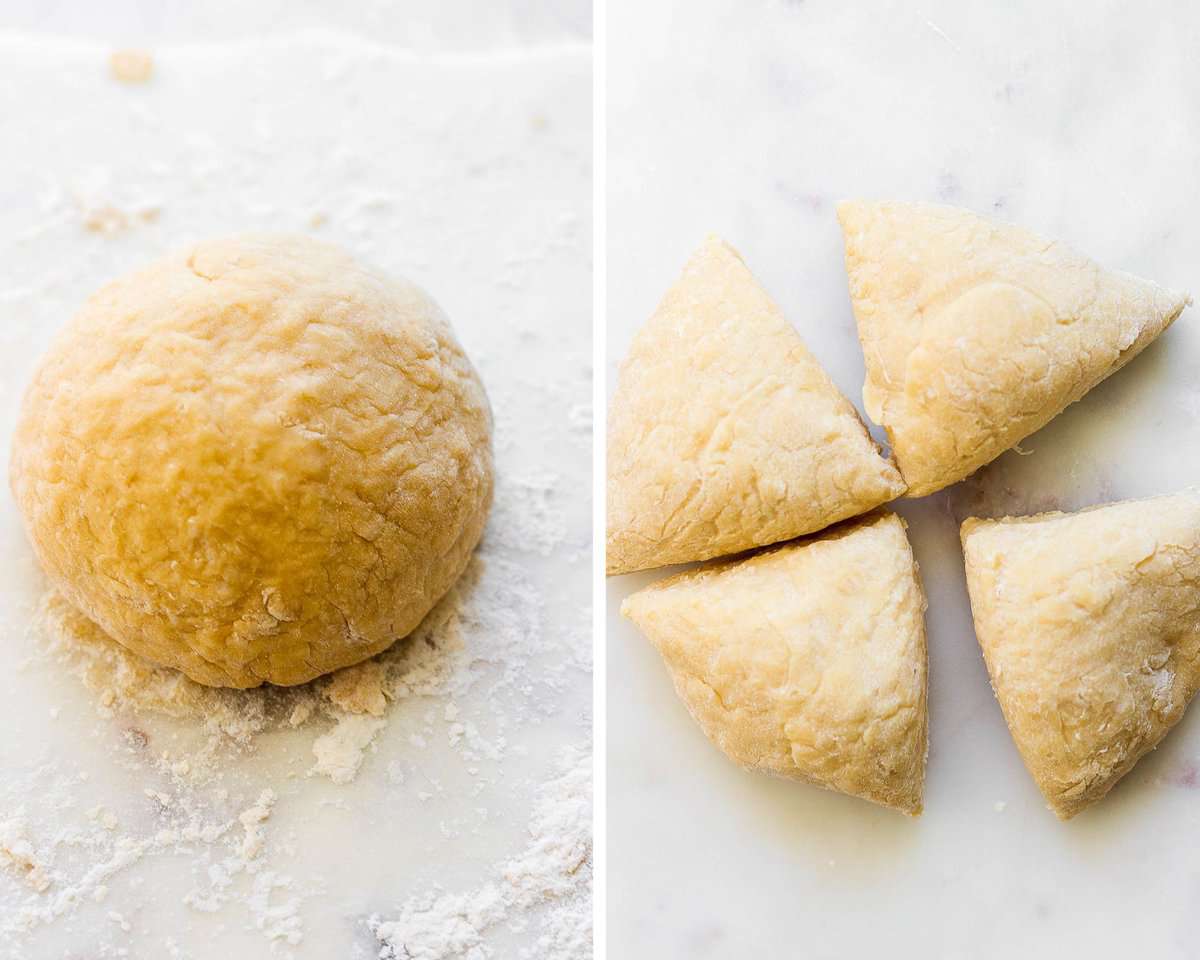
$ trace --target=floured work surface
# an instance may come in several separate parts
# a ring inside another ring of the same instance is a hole
[[[502,54],[419,56],[337,37],[311,35],[263,45],[155,49],[134,76],[102,46],[0,37],[0,106],[24,137],[0,162],[12,199],[0,209],[0,418],[3,472],[21,388],[52,333],[98,284],[189,240],[244,228],[310,232],[426,287],[446,310],[489,390],[496,416],[497,499],[483,544],[463,579],[414,634],[373,660],[298,688],[240,691],[207,689],[129,655],[44,588],[9,496],[0,499],[0,543],[8,560],[0,589],[0,629],[8,665],[0,685],[0,954],[35,957],[83,951],[92,956],[456,956],[590,957],[591,828],[589,538],[590,394],[589,270],[590,62],[586,49],[571,46]]]

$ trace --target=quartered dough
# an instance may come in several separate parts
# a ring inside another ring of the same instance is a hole
[[[1056,813],[1065,820],[1101,798],[1177,723],[1200,684],[1200,491],[1102,506],[1072,514],[1054,513],[995,521],[968,519],[961,528],[968,584],[976,630],[997,696],[1014,739],[1031,774]]]
[[[839,206],[850,291],[866,362],[864,402],[868,415],[885,427],[910,496],[923,496],[962,479],[1038,429],[1137,354],[1177,317],[1189,299],[1127,274],[1107,270],[1058,243],[1046,241],[1018,227],[996,223],[964,210],[928,204],[847,202]]]
[[[710,237],[688,262],[683,273],[635,339],[622,368],[609,416],[607,570],[610,575],[723,555],[803,535],[864,512],[903,493],[904,486],[895,467],[881,456],[850,402],[843,397],[732,247]]]
[[[925,602],[902,519],[885,512],[835,528],[818,537],[778,547],[746,559],[719,562],[664,580],[626,598],[621,609],[657,647],[671,672],[677,692],[710,739],[739,765],[817,784],[916,815],[921,812],[927,741],[927,662],[924,623]]]
[[[300,237],[248,235],[201,243],[116,281],[96,293],[50,347],[25,398],[13,445],[10,479],[35,551],[49,578],[79,610],[128,648],[205,684],[238,687],[299,683],[369,657],[410,632],[460,575],[481,535],[492,497],[491,415],[484,389],[437,305],[415,285],[371,273],[337,248]]]

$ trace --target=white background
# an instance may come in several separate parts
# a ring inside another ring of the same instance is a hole
[[[609,939],[612,956],[683,960],[730,958],[1196,956],[1199,894],[1200,709],[1192,713],[1102,804],[1064,825],[1046,809],[1007,734],[972,632],[956,526],[963,516],[1017,514],[1176,490],[1200,479],[1196,307],[1128,367],[1022,445],[1032,455],[1007,454],[973,478],[925,500],[901,503],[930,602],[931,736],[925,814],[915,821],[861,801],[740,771],[710,745],[679,703],[656,652],[616,611],[622,596],[668,572],[657,571],[608,581],[608,733]],[[1200,63],[1195,56],[1200,10],[1184,3],[834,3],[827,0],[651,0],[608,5],[608,386],[631,338],[707,231],[733,242],[846,394],[859,404],[863,372],[845,281],[835,203],[851,196],[941,201],[992,213],[1070,242],[1101,261],[1176,287],[1200,291],[1200,203],[1193,183],[1200,158]]]
[[[3,935],[19,909],[41,907],[111,851],[70,846],[70,837],[98,834],[84,811],[101,803],[120,817],[119,833],[141,841],[162,826],[144,788],[171,789],[133,755],[130,742],[171,748],[197,733],[195,722],[127,715],[99,717],[95,695],[42,654],[29,628],[41,584],[8,490],[0,498],[0,636],[6,665],[0,675],[0,826],[16,816],[58,879],[40,898],[0,864],[0,956],[32,960],[54,957],[376,957],[381,949],[367,920],[393,918],[409,898],[472,894],[496,876],[497,867],[527,848],[537,792],[572,751],[588,751],[591,739],[589,467],[590,463],[591,93],[590,6],[586,1],[493,3],[63,3],[17,0],[0,10],[0,473],[7,474],[8,445],[21,391],[47,339],[99,284],[196,238],[252,229],[310,232],[423,285],[441,302],[486,384],[496,415],[498,500],[487,535],[486,590],[517,600],[514,612],[494,611],[464,639],[475,684],[466,692],[395,703],[355,782],[343,787],[310,776],[312,728],[263,737],[249,756],[230,755],[221,783],[233,816],[268,786],[279,794],[260,862],[292,880],[272,905],[297,895],[305,937],[297,946],[272,945],[258,925],[264,911],[235,900],[213,915],[190,909],[182,897],[207,883],[205,852],[161,848],[113,874],[103,903],[88,898],[26,935]],[[543,914],[535,905],[485,929],[477,955],[516,957],[535,947]],[[154,77],[144,86],[119,85],[109,74],[110,49],[143,46],[155,57]],[[445,708],[451,704],[503,753],[474,760],[451,741]],[[109,233],[86,225],[106,209],[127,218]],[[522,627],[517,637],[488,634],[507,617]],[[516,669],[499,694],[491,684]]]

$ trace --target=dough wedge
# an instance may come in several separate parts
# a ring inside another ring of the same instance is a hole
[[[1081,511],[996,520],[967,519],[960,528],[976,633],[1004,716],[1025,764],[1055,813],[1065,821],[1099,800],[1179,721],[1200,684],[1200,491],[1115,503]]]
[[[626,598],[621,609],[658,648],[671,674],[676,691],[711,741],[741,766],[811,783],[915,815],[921,812],[927,744],[927,660],[924,621],[925,599],[901,518],[882,512],[836,527],[816,537],[780,546],[746,558],[718,562],[665,579]]]
[[[902,494],[905,488],[896,467],[879,453],[852,404],[838,390],[732,247],[712,236],[694,254],[649,321],[640,329],[622,366],[608,421],[607,570],[609,575],[720,556],[804,535],[867,511]]]
[[[850,293],[867,368],[863,396],[867,414],[886,429],[909,496],[924,496],[964,478],[1038,429],[1135,356],[1173,322],[1191,299],[1125,273],[1106,269],[1061,244],[958,208],[918,203],[874,203],[855,201],[839,205]]]

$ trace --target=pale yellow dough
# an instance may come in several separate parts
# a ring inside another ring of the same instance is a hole
[[[968,585],[977,634],[997,696],[1015,742],[1033,778],[1058,816],[1066,820],[1100,799],[1177,723],[1200,684],[1200,491],[1102,506],[1072,514],[1054,513],[995,521],[970,518],[961,527]]]
[[[608,421],[607,570],[610,575],[723,555],[799,536],[867,511],[900,495],[905,488],[894,465],[882,458],[850,402],[838,390],[730,245],[710,237],[687,263],[684,272],[637,335],[622,366]]]
[[[1135,356],[1178,316],[1190,299],[1124,273],[1107,270],[1059,243],[1046,241],[1019,227],[997,223],[965,210],[928,204],[847,202],[839,206],[850,292],[866,363],[863,397],[868,415],[887,429],[894,456],[912,496],[923,496],[962,479],[1044,425]]]
[[[927,742],[927,660],[924,621],[925,601],[902,519],[884,512],[833,529],[817,537],[777,547],[746,559],[719,562],[663,580],[626,598],[621,609],[657,647],[670,670],[676,690],[708,737],[739,765],[841,791],[914,815],[921,813]]]
[[[483,388],[437,305],[418,287],[371,273],[334,247],[297,237],[245,236],[203,243],[118,280],[95,294],[49,349],[26,395],[12,449],[11,482],[37,556],[50,579],[79,609],[129,649],[211,685],[295,684],[371,656],[410,632],[460,575],[483,530],[492,494],[491,415]]]

